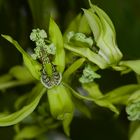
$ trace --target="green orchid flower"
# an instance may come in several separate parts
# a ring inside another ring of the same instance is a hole
[[[30,35],[30,39],[35,42],[36,48],[35,46],[34,53],[30,55],[30,54],[26,53],[18,43],[18,42],[11,38],[10,36],[6,35],[2,35],[2,38],[3,37],[13,44],[19,51],[22,54],[24,62],[25,65],[31,74],[38,82],[37,87],[36,85],[31,94],[34,97],[27,103],[29,104],[24,107],[16,112],[3,117],[0,117],[0,126],[7,126],[15,124],[21,121],[26,117],[33,112],[33,111],[37,106],[42,96],[47,92],[49,104],[50,106],[50,111],[53,117],[58,120],[61,120],[66,134],[69,135],[69,125],[73,117],[74,107],[73,102],[72,102],[69,90],[63,85],[62,80],[62,75],[65,68],[65,54],[63,46],[63,38],[58,26],[56,24],[51,18],[50,20],[49,31],[49,35],[43,30],[37,29],[33,29],[31,34]],[[25,99],[26,97],[25,95],[25,98],[21,99],[21,101]],[[48,39],[49,36],[49,41]],[[12,73],[13,69],[11,72]]]
[[[114,26],[112,22],[106,13],[101,9],[95,5],[93,5],[89,0],[90,6],[92,8],[87,9],[83,9],[84,13],[84,15],[80,17],[79,15],[75,20],[75,23],[77,23],[77,26],[73,21],[69,28],[66,32],[67,36],[66,35],[64,36],[65,40],[65,48],[71,51],[76,53],[81,56],[86,58],[91,62],[95,64],[100,68],[103,69],[109,67],[113,67],[118,64],[122,57],[122,54],[119,49],[116,43],[116,35]],[[84,30],[81,30],[83,26]],[[90,28],[90,33],[89,31]]]

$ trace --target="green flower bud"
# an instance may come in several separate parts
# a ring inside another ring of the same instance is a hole
[[[55,55],[56,53],[56,48],[54,44],[52,43],[49,45],[47,45],[43,48],[45,48],[48,54],[50,54]]]
[[[132,121],[139,120],[140,120],[140,101],[136,101],[136,102],[131,103],[126,107],[126,111],[129,116],[128,115],[128,119]]]
[[[94,5],[93,6],[89,0],[90,6],[92,8],[87,9],[83,9],[84,13],[82,16],[78,16],[70,25],[70,27],[67,32],[66,30],[67,35],[67,39],[65,36],[65,48],[77,54],[78,55],[86,58],[91,62],[97,65],[99,68],[104,69],[108,67],[116,68],[114,67],[118,65],[119,62],[122,57],[122,54],[119,49],[116,43],[116,35],[114,26],[112,22],[106,13],[98,7]],[[80,30],[83,28],[86,27],[90,29],[90,33],[87,29],[86,32],[81,32],[84,30]],[[89,37],[86,36],[88,35]]]
[[[90,37],[86,37],[86,35],[82,33],[79,33],[69,32],[67,36],[69,42],[71,42],[76,45],[79,46],[83,46],[92,47],[92,46],[94,43],[93,39]]]
[[[37,29],[33,29],[31,35],[30,33],[30,38],[32,41],[36,41],[40,39],[44,39],[47,38],[47,35],[45,31],[43,30]]]
[[[45,39],[40,38],[42,39],[38,39],[36,42],[36,47],[44,47],[46,44],[44,40]]]
[[[82,83],[89,83],[94,81],[94,79],[102,77],[100,75],[95,72],[91,65],[87,65],[84,69],[83,71],[83,75],[79,78],[79,81]]]

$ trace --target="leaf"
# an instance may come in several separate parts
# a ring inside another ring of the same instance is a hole
[[[63,72],[65,67],[65,54],[64,49],[63,38],[60,30],[56,23],[55,23],[53,19],[50,19],[49,30],[49,36],[51,41],[52,41],[56,48],[56,52],[54,62],[55,65],[57,65],[57,69],[59,72]]]
[[[17,41],[16,41],[11,37],[7,35],[2,35],[3,39],[4,38],[14,45],[21,54],[22,54],[24,62],[26,66],[29,70],[33,76],[35,78],[39,80],[40,78],[40,74],[41,66],[37,61],[33,60],[31,56],[26,53],[18,43]]]
[[[29,139],[35,138],[44,132],[45,132],[46,128],[43,128],[33,125],[29,126],[27,126],[22,129],[18,132],[19,133],[15,135],[17,136],[14,137],[14,140]]]
[[[31,94],[35,95],[33,96],[35,97],[32,97],[29,103],[19,110],[15,112],[10,114],[3,117],[0,117],[0,126],[8,126],[16,124],[23,120],[25,118],[32,113],[38,104],[41,98],[45,92],[47,90],[40,84],[39,84],[32,90]]]
[[[72,64],[72,65],[68,67],[68,69],[64,72],[63,76],[63,80],[67,82],[72,74],[79,68],[82,66],[85,61],[85,58],[81,58],[77,60]]]
[[[29,0],[27,1],[29,4],[29,8],[30,6],[31,13],[33,17],[34,23],[33,21],[35,28],[41,28],[45,29],[47,28],[49,23],[48,23],[50,16],[51,9],[54,13],[55,11],[56,10],[51,8],[54,8],[53,2],[49,0],[42,0],[40,3],[40,0]]]
[[[139,75],[140,75],[140,60],[131,60],[127,61],[121,61],[119,65],[128,67],[129,68]]]

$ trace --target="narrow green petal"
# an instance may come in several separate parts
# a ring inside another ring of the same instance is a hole
[[[17,66],[19,65],[12,67],[9,72],[12,76],[18,80],[31,81],[35,80],[34,79],[26,67],[22,66]]]
[[[51,113],[53,117],[59,120],[62,120],[63,127],[66,134],[69,136],[69,126],[72,120],[73,116],[74,108],[70,95],[68,88],[67,90],[66,87],[62,84],[59,85],[48,90],[48,97],[50,108]]]
[[[88,48],[86,48],[82,47],[82,48],[66,44],[65,43],[65,48],[71,51],[76,53],[81,56],[86,58],[91,62],[95,64],[101,68],[102,69],[106,68],[107,66],[107,64],[105,60],[99,55],[92,51]]]
[[[49,31],[49,35],[50,39],[54,44],[56,48],[56,52],[54,62],[55,65],[57,65],[57,69],[59,72],[63,72],[65,67],[65,54],[64,49],[63,38],[60,30],[56,23],[55,23],[53,19],[50,19]]]
[[[99,19],[97,16],[98,15],[96,15],[90,10],[83,9],[85,16],[92,31],[94,36],[95,40],[99,40],[98,39],[101,35],[102,31],[102,27]]]
[[[44,132],[46,132],[44,131],[48,128],[44,129],[46,128],[41,128],[35,125],[30,125],[32,126],[27,126],[20,130],[16,136],[15,134],[14,140],[28,139],[32,139],[35,138],[40,135]]]
[[[111,91],[107,93],[106,92],[105,99],[106,99],[115,104],[127,104],[128,102],[128,100],[132,93],[133,93],[137,90],[140,89],[140,86],[136,84],[132,84],[128,85],[122,86]]]
[[[102,97],[103,97],[103,95],[99,88],[99,86],[95,83],[89,83],[85,84],[82,84],[83,88],[87,91],[88,91],[89,95],[94,98],[98,99]]]
[[[119,65],[127,67],[127,68],[132,70],[139,75],[140,75],[140,60],[129,60],[127,61],[121,61]]]
[[[23,120],[25,118],[32,113],[38,104],[42,96],[46,90],[40,83],[38,86],[36,86],[32,92],[33,95],[34,93],[34,96],[27,105],[22,108],[18,111],[14,113],[7,115],[3,116],[5,117],[0,117],[0,126],[8,126],[16,124]]]
[[[68,81],[71,75],[79,68],[80,68],[85,61],[85,58],[81,58],[77,60],[64,72],[63,77],[64,82],[65,81]]]
[[[33,60],[31,56],[26,53],[18,43],[17,41],[16,41],[11,37],[7,35],[2,35],[3,39],[4,38],[14,45],[21,54],[22,54],[24,62],[26,66],[29,70],[33,76],[35,78],[39,80],[40,78],[40,74],[41,66],[37,61]]]

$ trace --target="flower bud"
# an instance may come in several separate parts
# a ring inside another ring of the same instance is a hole
[[[126,111],[129,116],[128,117],[129,120],[133,121],[140,120],[140,101],[136,101],[136,102],[131,103],[126,107]]]

